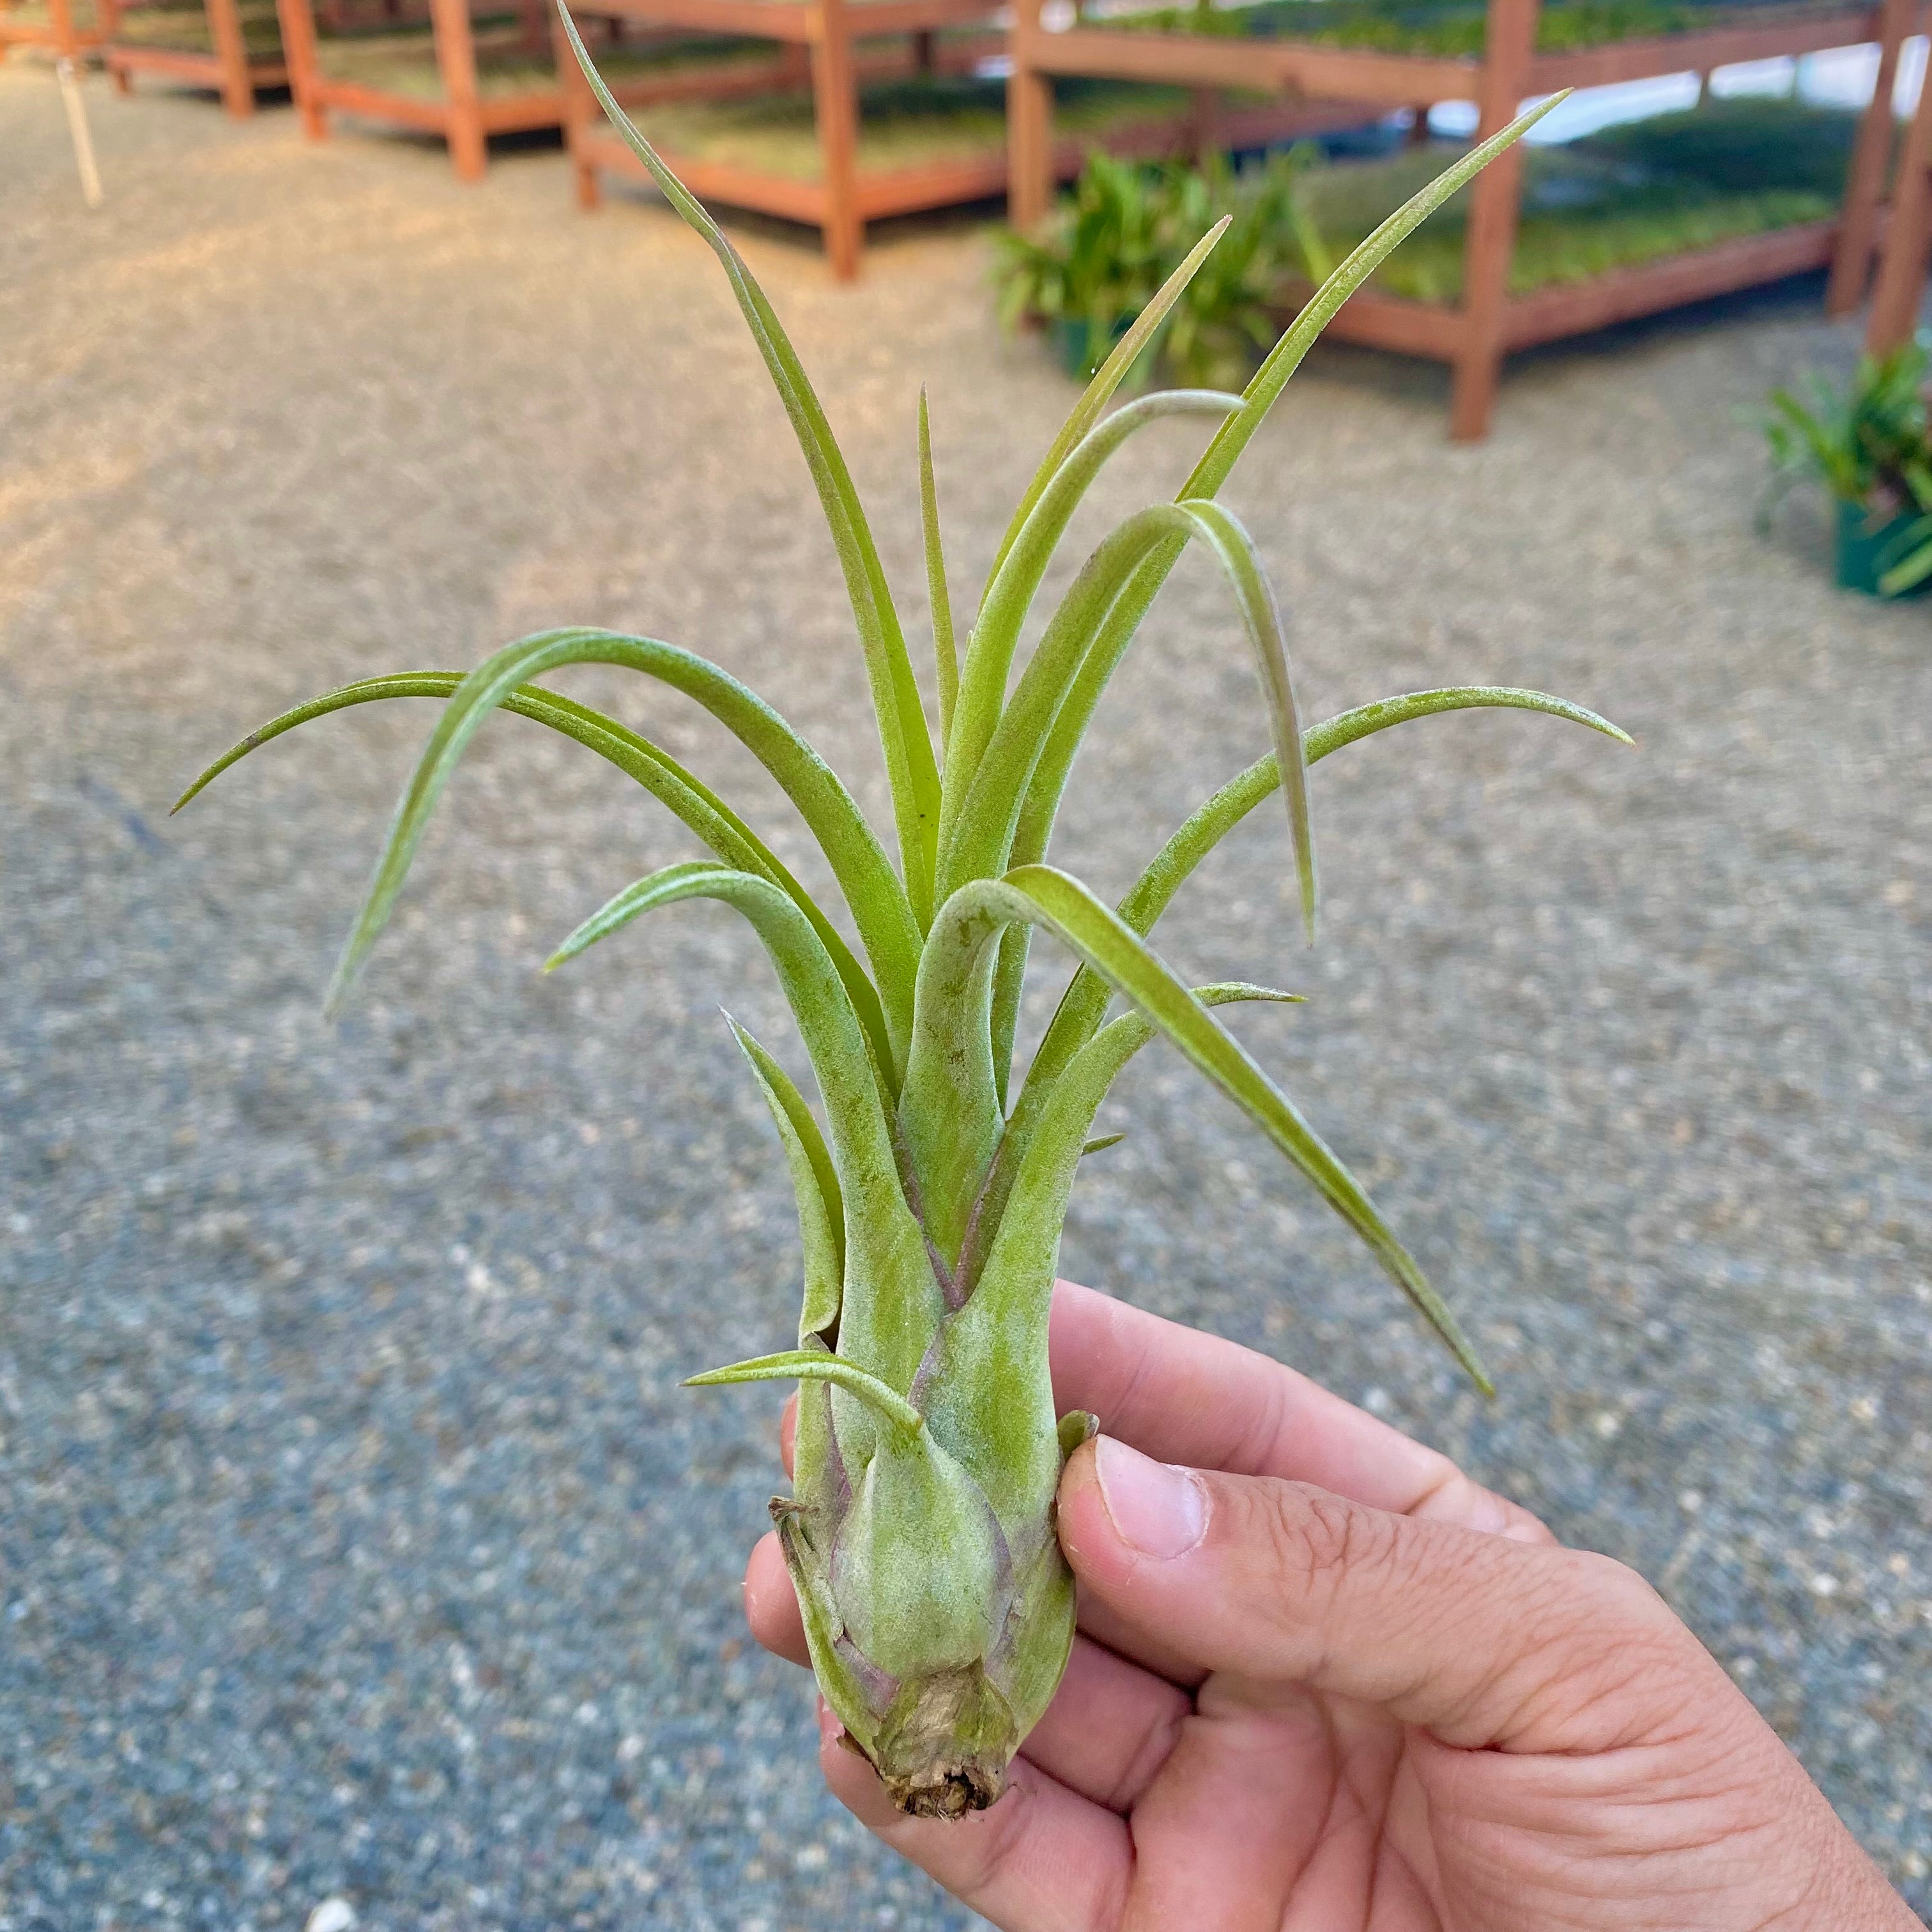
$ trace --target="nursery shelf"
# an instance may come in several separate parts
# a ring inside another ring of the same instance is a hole
[[[944,70],[943,64],[930,75],[859,88],[856,134],[846,204],[858,223],[996,196],[1006,188],[1007,162],[1003,82]],[[794,91],[738,100],[640,110],[633,117],[670,166],[700,196],[835,231],[842,214],[808,98]],[[1163,155],[1207,140],[1231,147],[1257,146],[1360,122],[1362,110],[1342,104],[1245,100],[1216,106],[1210,130],[1201,122],[1199,104],[1184,88],[1085,82],[1062,106],[1063,135],[1053,160],[1057,176],[1070,178],[1095,143],[1126,155]],[[616,136],[588,120],[572,136],[580,168],[644,176],[641,166]]]
[[[856,274],[868,220],[998,191],[1004,175],[985,185],[983,164],[957,154],[923,167],[878,167],[876,129],[868,140],[861,95],[867,84],[905,75],[937,88],[965,74],[1001,43],[982,30],[1000,0],[606,0],[613,14],[657,28],[745,37],[779,45],[788,63],[754,104],[733,104],[722,111],[738,132],[736,155],[703,151],[729,131],[689,124],[664,129],[666,157],[700,196],[819,226],[834,273],[844,279]],[[561,50],[565,76],[566,123],[582,206],[596,206],[604,171],[640,173],[638,161],[608,128],[586,82]],[[746,134],[761,121],[783,132],[781,164],[748,157]]]
[[[1330,333],[1448,362],[1453,368],[1450,430],[1460,440],[1486,434],[1504,358],[1514,350],[1802,271],[1831,267],[1828,307],[1841,313],[1862,299],[1877,233],[1893,140],[1889,105],[1901,42],[1919,27],[1924,0],[1877,0],[1877,4],[1592,4],[1592,0],[1489,0],[1486,8],[1374,6],[1365,0],[1264,0],[1254,8],[1216,10],[1204,32],[1193,10],[1076,21],[1064,31],[1045,29],[1040,0],[1016,0],[1009,115],[1012,218],[1027,224],[1046,213],[1059,148],[1053,129],[1054,84],[1072,76],[1160,80],[1202,88],[1273,89],[1286,100],[1367,101],[1382,112],[1459,99],[1477,102],[1480,140],[1503,128],[1528,99],[1566,88],[1603,86],[1876,41],[1881,58],[1873,104],[1862,118],[1832,218],[1792,223],[1768,232],[1730,237],[1658,262],[1612,267],[1588,280],[1526,294],[1510,292],[1523,171],[1520,148],[1486,169],[1472,190],[1460,290],[1454,302],[1416,302],[1368,289],[1345,307]]]
[[[13,46],[38,50],[76,61],[94,54],[112,38],[119,11],[115,0],[92,0],[92,4],[76,8],[73,0],[28,0],[28,4],[10,4],[10,0],[0,0],[0,57]]]
[[[218,91],[230,113],[239,117],[252,113],[258,91],[285,86],[288,80],[273,0],[205,0],[205,4],[140,4],[121,10],[115,32],[103,51],[105,62],[119,92],[128,92],[136,74]]]
[[[562,125],[566,109],[544,0],[525,0],[515,12],[473,14],[466,0],[431,0],[427,25],[334,32],[319,26],[313,0],[277,0],[290,83],[310,137],[322,138],[332,112],[440,135],[448,143],[454,171],[464,179],[478,178],[486,168],[488,137]],[[601,14],[582,21],[614,92],[628,104],[770,86],[782,74],[782,50],[671,34],[623,40]]]

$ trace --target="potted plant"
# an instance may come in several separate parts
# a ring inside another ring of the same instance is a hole
[[[1923,340],[1904,344],[1882,356],[1864,356],[1844,391],[1814,376],[1804,397],[1782,387],[1773,392],[1765,428],[1775,469],[1773,497],[1801,478],[1822,484],[1834,503],[1835,580],[1842,587],[1876,597],[1916,593],[1932,587],[1932,450],[1924,396],[1928,352]]]
[[[1090,154],[1073,190],[1046,233],[1037,238],[1009,230],[998,237],[1000,317],[1009,328],[1028,319],[1042,324],[1054,356],[1070,375],[1089,379],[1162,286],[1174,264],[1163,262],[1162,209],[1149,169],[1097,150]]]
[[[1054,1694],[1073,1634],[1073,1586],[1054,1536],[1054,1497],[1064,1460],[1095,1419],[1054,1413],[1047,1358],[1048,1302],[1067,1195],[1108,1084],[1142,1045],[1164,1036],[1242,1109],[1354,1229],[1480,1385],[1488,1384],[1471,1344],[1358,1183],[1290,1101],[1214,1016],[1223,1002],[1291,997],[1238,981],[1190,988],[1160,960],[1145,937],[1189,872],[1252,808],[1280,799],[1310,932],[1317,904],[1306,767],[1364,736],[1431,713],[1480,705],[1538,710],[1623,736],[1580,707],[1535,692],[1471,686],[1400,696],[1309,724],[1298,709],[1276,605],[1253,543],[1216,494],[1325,321],[1402,236],[1545,111],[1535,109],[1451,169],[1342,263],[1240,396],[1186,391],[1104,406],[1221,236],[1211,230],[1158,292],[1090,382],[1022,496],[961,651],[951,617],[923,400],[919,466],[940,702],[935,744],[877,548],[830,427],[775,312],[731,244],[618,110],[576,47],[613,120],[676,208],[716,251],[800,441],[843,568],[868,668],[892,801],[896,861],[838,779],[796,730],[727,670],[670,643],[584,627],[552,630],[506,646],[470,673],[424,670],[359,681],[274,718],[211,766],[185,796],[250,750],[310,718],[370,701],[416,695],[444,700],[337,969],[332,999],[344,995],[394,908],[424,827],[457,762],[491,712],[506,709],[571,736],[635,778],[711,851],[629,885],[569,934],[548,963],[557,966],[647,913],[698,896],[735,906],[764,941],[798,1024],[821,1107],[755,1040],[734,1030],[778,1134],[798,1197],[805,1289],[795,1347],[691,1378],[698,1384],[794,1381],[801,1387],[793,1495],[772,1504],[824,1694],[902,1809],[952,1816],[994,1802],[1016,1750]],[[1175,832],[1118,908],[1048,861],[1048,840],[1076,751],[1111,675],[1174,560],[1192,542],[1220,563],[1259,670],[1272,748],[1210,797]],[[820,845],[856,944],[729,802],[641,734],[538,682],[548,672],[581,662],[624,666],[691,697],[738,736],[778,782]],[[1132,516],[1098,546],[1014,679],[1019,634],[1070,518],[1102,466],[1145,423],[1178,415],[1213,424],[1214,436],[1178,496]],[[1072,953],[1074,976],[1023,1078],[1012,1078],[1014,1024],[1028,939],[1038,930]]]
[[[1180,162],[1133,164],[1095,152],[1054,220],[1039,236],[1004,230],[998,238],[1000,319],[1009,328],[1028,319],[1042,324],[1057,358],[1071,375],[1088,379],[1204,232],[1225,217],[1228,227],[1221,242],[1183,290],[1129,382],[1138,386],[1157,359],[1175,381],[1189,385],[1242,380],[1276,338],[1275,301],[1288,275],[1322,281],[1331,266],[1296,190],[1314,151],[1304,145],[1240,172],[1217,154],[1198,169]]]

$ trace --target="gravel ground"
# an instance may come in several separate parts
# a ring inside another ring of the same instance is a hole
[[[300,1927],[319,1900],[353,1906],[364,1928],[959,1927],[970,1922],[864,1843],[820,1794],[803,1682],[746,1648],[736,1586],[772,1485],[775,1392],[681,1393],[680,1374],[778,1344],[789,1331],[794,1236],[781,1160],[716,1007],[795,1047],[770,979],[722,909],[688,907],[545,982],[530,970],[548,945],[610,889],[688,848],[596,760],[516,720],[484,732],[432,838],[364,997],[338,1028],[317,1000],[335,946],[430,712],[420,704],[334,719],[272,748],[172,822],[172,792],[207,755],[298,698],[355,675],[464,665],[522,630],[608,621],[692,643],[752,679],[882,804],[848,619],[801,464],[709,257],[659,208],[575,214],[554,153],[509,157],[479,190],[453,182],[440,152],[346,135],[306,148],[285,111],[242,126],[175,98],[92,96],[110,200],[82,213],[44,70],[0,70],[0,1928]],[[1319,353],[1250,454],[1231,496],[1277,571],[1316,713],[1424,684],[1467,679],[1539,684],[1597,706],[1630,728],[1633,754],[1550,720],[1434,720],[1324,766],[1315,782],[1325,842],[1327,929],[1312,956],[1296,944],[1281,839],[1258,821],[1205,870],[1163,936],[1180,963],[1305,986],[1311,1006],[1235,1022],[1358,1166],[1463,1312],[1503,1384],[1493,1406],[1460,1388],[1364,1255],[1178,1063],[1150,1054],[1109,1110],[1131,1136],[1083,1184],[1066,1270],[1295,1361],[1460,1456],[1568,1536],[1641,1567],[1727,1664],[1922,1911],[1932,1906],[1932,625],[1835,595],[1796,510],[1768,538],[1753,527],[1761,456],[1747,412],[1772,380],[1851,352],[1804,289],[1551,353],[1522,365],[1486,447],[1444,442],[1435,372],[1340,350]],[[910,462],[917,382],[931,384],[944,506],[958,584],[976,581],[1069,392],[1034,348],[994,332],[978,232],[908,229],[854,291],[795,242],[753,230],[747,251],[795,327],[879,520],[895,579],[920,581]],[[1204,790],[1262,742],[1238,632],[1204,567],[1178,572],[1108,707],[1064,852],[1116,890]],[[580,675],[570,687],[622,706],[807,856],[745,759],[665,694]],[[1112,476],[1081,530],[1172,486],[1198,432],[1153,434]]]

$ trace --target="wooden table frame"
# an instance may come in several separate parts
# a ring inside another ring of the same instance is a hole
[[[1918,328],[1932,254],[1932,72],[1929,72],[1904,145],[1882,238],[1866,333],[1866,348],[1874,354],[1883,354],[1908,342]]]
[[[766,213],[819,229],[834,276],[848,280],[858,274],[868,221],[999,196],[1006,190],[1008,162],[1004,153],[868,172],[860,166],[858,82],[898,73],[968,70],[986,54],[1004,51],[1005,36],[959,34],[940,42],[940,29],[969,28],[989,18],[997,0],[601,0],[611,11],[657,24],[780,39],[797,57],[796,85],[811,85],[822,166],[818,178],[808,181],[668,152],[664,159],[700,198]],[[1162,116],[1107,139],[1118,152],[1154,154],[1202,144],[1255,145],[1360,122],[1364,112],[1331,102],[1274,103],[1223,113],[1204,95],[1186,117]],[[598,206],[603,170],[643,178],[642,166],[608,125],[586,82],[561,51],[568,104],[565,127],[575,164],[580,204]],[[1054,143],[1047,165],[1058,178],[1078,172],[1091,137]],[[910,55],[861,51],[861,43],[909,36]]]
[[[818,227],[835,276],[847,280],[858,274],[866,221],[999,193],[1004,175],[986,185],[981,165],[954,163],[868,176],[858,166],[858,90],[861,81],[897,72],[957,70],[999,45],[940,46],[940,32],[986,22],[1000,2],[995,0],[605,0],[614,12],[656,26],[777,40],[784,47],[790,86],[811,87],[823,170],[818,180],[805,181],[680,155],[664,158],[698,196]],[[566,132],[574,163],[580,205],[593,209],[601,200],[599,176],[607,168],[641,177],[641,166],[611,130],[568,50],[559,50],[566,94]],[[910,42],[908,56],[862,54],[857,43],[904,35]]]
[[[446,142],[455,173],[464,181],[478,180],[486,172],[489,136],[561,126],[566,114],[563,80],[512,94],[487,97],[480,90],[470,0],[429,0],[428,14],[442,87],[440,98],[424,98],[332,77],[320,66],[314,0],[276,0],[290,81],[305,134],[312,140],[325,139],[332,111],[434,134]],[[628,80],[616,89],[629,105],[679,98],[710,98],[775,82],[775,70],[734,64],[670,70],[661,78]],[[518,8],[524,38],[533,56],[552,52],[547,0],[521,0]],[[590,32],[596,20],[608,17],[609,10],[598,4],[579,23]]]
[[[104,62],[119,93],[129,93],[135,74],[148,74],[218,91],[227,112],[239,118],[253,114],[256,91],[289,85],[289,67],[281,54],[249,54],[236,0],[204,0],[213,46],[210,50],[172,48],[110,39],[104,50]]]
[[[38,47],[77,63],[98,51],[112,38],[118,19],[118,0],[94,0],[93,26],[83,28],[75,22],[71,0],[48,0],[48,20],[45,25],[19,20],[5,0],[0,0],[0,57],[11,46]]]
[[[1780,17],[1558,53],[1535,51],[1540,0],[1489,0],[1485,52],[1479,58],[1408,56],[1334,47],[1289,40],[1242,39],[1114,28],[1085,20],[1058,33],[1042,28],[1040,0],[1015,0],[1009,115],[1013,220],[1027,224],[1046,214],[1051,196],[1051,80],[1073,74],[1182,82],[1204,88],[1277,88],[1286,95],[1373,101],[1382,112],[1455,99],[1477,102],[1479,140],[1505,127],[1526,100],[1566,88],[1592,87],[1877,41],[1881,50],[1877,86],[1857,136],[1842,212],[1835,219],[1754,235],[1518,297],[1508,292],[1522,192],[1521,148],[1512,148],[1484,171],[1471,188],[1462,301],[1456,305],[1420,303],[1366,287],[1348,302],[1328,326],[1329,335],[1449,363],[1452,370],[1450,433],[1458,441],[1486,435],[1505,356],[1514,351],[1808,270],[1829,267],[1828,311],[1843,314],[1862,301],[1876,236],[1891,146],[1891,100],[1900,44],[1916,26],[1924,0],[1780,11]]]

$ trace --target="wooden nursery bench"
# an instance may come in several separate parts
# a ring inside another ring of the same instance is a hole
[[[1802,0],[1796,3],[1601,4],[1591,0],[1491,0],[1477,6],[1336,4],[1336,0],[1263,0],[1260,5],[1084,20],[1055,32],[1043,22],[1042,0],[1015,0],[1010,122],[1014,220],[1029,223],[1046,213],[1054,170],[1053,83],[1069,75],[1165,79],[1212,88],[1274,87],[1293,97],[1372,100],[1385,112],[1460,100],[1476,104],[1480,140],[1503,128],[1528,99],[1566,88],[1588,88],[1877,41],[1880,51],[1876,93],[1860,125],[1837,212],[1533,290],[1510,291],[1525,165],[1520,146],[1490,166],[1470,190],[1459,289],[1446,300],[1405,298],[1372,284],[1354,296],[1329,326],[1329,335],[1448,362],[1452,368],[1450,433],[1459,440],[1486,434],[1504,358],[1511,352],[1807,270],[1832,269],[1827,302],[1835,314],[1856,304],[1871,253],[1892,142],[1890,99],[1901,43],[1918,22],[1922,0]]]
[[[77,7],[74,0],[0,0],[0,57],[14,47],[38,50],[77,62],[98,52],[113,35],[119,11],[118,0],[85,0]]]
[[[252,113],[258,91],[286,86],[289,77],[272,0],[193,0],[187,5],[165,1],[120,8],[116,31],[104,49],[104,58],[119,92],[128,92],[136,74],[145,74],[218,92],[229,113],[238,117]]]
[[[844,280],[857,274],[868,222],[999,196],[1007,184],[1004,84],[975,73],[1004,42],[980,28],[992,12],[988,0],[606,0],[628,18],[710,32],[760,35],[791,50],[796,64],[794,85],[726,102],[659,106],[636,116],[644,131],[694,193],[708,200],[759,212],[820,229],[832,272]],[[1202,142],[1257,146],[1363,118],[1333,104],[1249,103],[1204,122],[1198,100],[1184,88],[1139,89],[1104,85],[1082,88],[1064,106],[1070,126],[1051,163],[1063,178],[1077,172],[1087,148],[1097,141],[1119,152],[1154,154]],[[564,51],[567,129],[584,206],[597,206],[604,170],[642,178],[642,167],[612,130]]]
[[[277,0],[290,82],[305,132],[314,140],[324,137],[332,113],[436,134],[446,141],[458,176],[474,181],[485,172],[489,136],[559,126],[565,116],[564,94],[553,51],[546,0],[512,0],[510,11],[473,12],[469,0],[429,0],[427,24],[412,24],[399,12],[386,16],[364,2],[349,14],[358,24],[345,32],[332,31],[313,0]],[[689,34],[626,37],[615,23],[594,15],[582,22],[620,99],[630,104],[770,85],[779,77],[775,62],[746,61],[736,44],[704,40]]]

